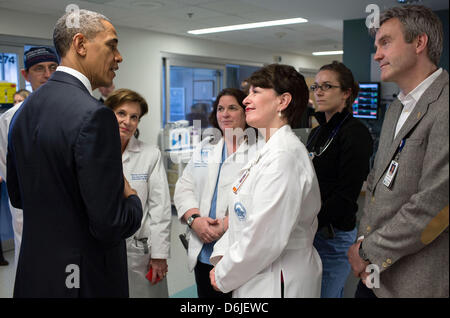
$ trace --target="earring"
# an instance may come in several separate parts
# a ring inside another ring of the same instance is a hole
[[[282,117],[281,111],[278,111],[278,117],[282,118],[280,117]]]

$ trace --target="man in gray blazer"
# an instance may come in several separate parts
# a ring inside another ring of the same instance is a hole
[[[401,90],[397,100],[390,105],[386,113],[374,166],[368,177],[364,215],[360,222],[357,241],[347,252],[354,275],[361,277],[355,297],[449,297],[449,193],[449,77],[447,71],[437,67],[442,50],[443,32],[440,20],[432,11],[422,6],[409,5],[388,10],[380,16],[380,28],[376,30],[375,41],[376,52],[374,59],[380,64],[382,80],[396,83]]]

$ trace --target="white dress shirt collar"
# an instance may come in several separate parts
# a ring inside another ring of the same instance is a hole
[[[406,95],[402,92],[399,93],[398,98],[402,104],[403,104],[407,111],[412,111],[412,110],[417,102],[426,90],[442,72],[442,68],[439,68],[423,81],[415,88],[410,92]]]
[[[395,138],[399,132],[406,121],[410,114],[414,109],[417,103],[423,94],[431,85],[434,81],[442,72],[442,68],[440,68],[434,72],[410,92],[406,95],[402,92],[399,93],[398,96],[399,101],[403,104],[403,108],[397,123],[395,132],[394,137]]]
[[[56,70],[57,71],[61,71],[69,74],[75,77],[80,80],[87,89],[92,96],[93,93],[91,84],[89,80],[85,75],[78,71],[72,68],[65,66],[58,66]]]

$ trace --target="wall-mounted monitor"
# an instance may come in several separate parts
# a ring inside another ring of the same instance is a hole
[[[380,82],[359,82],[360,89],[358,95],[353,104],[353,116],[357,118],[372,119],[377,119],[378,117],[379,106],[380,106],[381,91]]]

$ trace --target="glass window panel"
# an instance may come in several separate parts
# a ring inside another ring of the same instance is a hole
[[[222,76],[220,71],[213,69],[179,66],[170,66],[170,108],[169,121],[173,122],[186,119],[192,125],[193,120],[202,120],[202,127],[209,127],[208,116],[212,109],[212,105],[218,92],[222,87]]]

